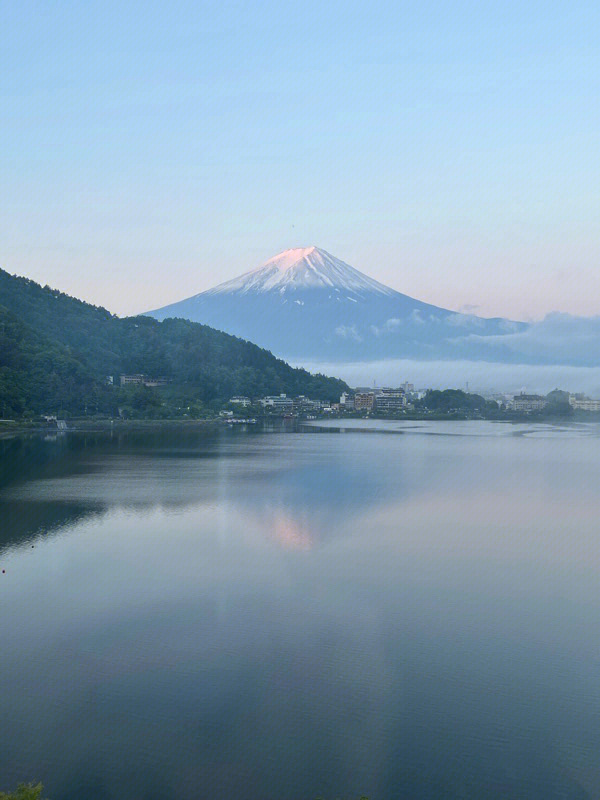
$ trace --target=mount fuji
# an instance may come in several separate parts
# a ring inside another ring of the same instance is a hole
[[[323,250],[314,246],[287,250],[270,259],[257,268],[199,294],[147,313],[160,320],[170,317],[180,317],[212,326],[256,343],[282,357],[296,361],[366,361],[387,358],[514,360],[514,352],[502,346],[502,338],[526,330],[526,324],[498,318],[489,319],[455,312],[416,300],[380,283]]]

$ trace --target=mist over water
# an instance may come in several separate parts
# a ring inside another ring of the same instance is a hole
[[[594,397],[600,397],[600,367],[577,367],[561,365],[544,365],[510,364],[475,361],[419,361],[407,359],[392,359],[380,361],[347,363],[294,362],[294,366],[301,366],[312,372],[320,372],[342,378],[351,386],[370,386],[374,383],[379,386],[398,385],[405,381],[413,382],[417,388],[464,388],[468,381],[470,391],[520,392],[524,390],[546,394],[556,388],[589,394]]]
[[[592,424],[425,423],[348,420],[295,428],[103,435],[85,434],[0,442],[0,523],[0,698],[0,777],[7,786],[32,778],[42,780],[51,800],[204,797],[262,799],[369,796],[375,800],[589,800],[600,797],[599,540],[600,425]]]

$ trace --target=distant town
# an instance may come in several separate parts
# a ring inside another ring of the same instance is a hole
[[[192,405],[174,405],[168,391],[173,388],[171,379],[163,376],[151,376],[143,374],[122,374],[118,376],[107,376],[106,384],[130,391],[137,390],[152,393],[156,407],[161,409],[160,414],[148,415],[146,410],[133,415],[129,406],[118,407],[118,419],[215,419],[228,424],[254,424],[261,420],[272,418],[307,420],[337,417],[406,419],[474,419],[507,420],[571,418],[581,421],[600,418],[600,399],[591,398],[583,394],[556,389],[545,395],[529,393],[472,393],[467,390],[418,388],[412,383],[406,382],[396,387],[357,387],[353,390],[342,392],[337,403],[303,395],[291,396],[285,393],[256,397],[236,395],[223,402],[201,409]],[[67,423],[55,413],[39,415],[44,424],[63,430],[67,430]],[[12,420],[0,420],[7,423]]]
[[[342,393],[338,402],[328,402],[304,396],[291,397],[285,394],[253,398],[242,396],[231,397],[228,404],[219,412],[223,419],[243,419],[252,415],[261,416],[265,415],[311,419],[319,417],[345,415],[367,417],[439,416],[469,418],[492,418],[534,416],[568,416],[581,412],[585,415],[600,414],[600,399],[591,398],[582,393],[573,393],[556,389],[546,395],[524,393],[514,394],[495,393],[484,395],[456,389],[436,390],[415,388],[414,384],[406,382],[397,387],[358,387],[353,391]]]

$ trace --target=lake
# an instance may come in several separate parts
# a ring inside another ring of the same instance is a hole
[[[24,780],[42,780],[50,800],[163,800],[177,797],[258,800],[369,797],[373,800],[483,798],[538,800],[600,798],[600,425],[497,424],[489,422],[375,422],[347,421],[288,428],[71,434],[0,440],[0,594],[0,790]]]

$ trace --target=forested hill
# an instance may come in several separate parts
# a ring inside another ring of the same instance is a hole
[[[106,378],[124,373],[144,373],[148,376],[168,376],[173,392],[177,386],[186,396],[203,404],[225,401],[234,394],[257,396],[284,392],[290,395],[302,394],[326,400],[336,399],[347,387],[342,381],[294,368],[258,346],[201,324],[178,319],[169,319],[159,322],[147,316],[119,318],[103,308],[91,305],[50,288],[0,270],[0,414],[5,416],[62,411],[77,414],[90,406],[101,412],[114,413],[117,404],[123,402],[117,391],[106,386]]]

